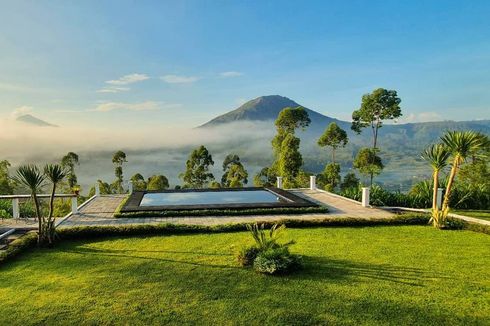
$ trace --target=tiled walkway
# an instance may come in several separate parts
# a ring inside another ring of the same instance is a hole
[[[325,192],[302,189],[291,191],[298,195],[317,202],[327,206],[330,210],[328,214],[283,215],[255,216],[231,216],[209,217],[165,217],[143,218],[113,218],[113,214],[123,199],[124,195],[112,195],[97,197],[80,209],[80,213],[72,216],[65,220],[59,227],[95,225],[109,225],[132,224],[155,223],[193,224],[206,225],[210,225],[259,221],[279,221],[285,219],[290,219],[313,220],[317,219],[350,217],[373,218],[390,218],[393,214],[383,210],[372,208],[364,208],[358,203]]]

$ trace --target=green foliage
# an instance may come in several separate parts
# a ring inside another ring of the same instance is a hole
[[[142,191],[146,190],[147,186],[147,183],[145,179],[142,174],[138,173],[135,173],[130,179],[133,185],[133,189],[137,191]]]
[[[115,192],[112,186],[108,184],[108,183],[101,180],[97,180],[97,182],[99,186],[100,194],[103,195],[113,194]],[[95,195],[95,187],[92,187],[89,192],[88,196],[91,197]]]
[[[247,225],[247,230],[251,233],[253,240],[254,238],[256,248],[261,252],[273,248],[277,248],[281,246],[278,242],[279,238],[283,235],[286,227],[283,225],[274,224],[269,230],[265,230],[265,224],[258,225],[260,224],[253,224]]]
[[[328,208],[324,207],[288,207],[286,208],[264,208],[242,209],[213,209],[191,210],[175,210],[153,211],[145,211],[131,212],[115,213],[115,218],[123,217],[127,217],[131,218],[136,217],[176,217],[183,216],[181,217],[194,216],[238,216],[257,215],[298,214],[303,214],[324,213],[328,212]]]
[[[117,193],[122,193],[124,192],[123,183],[123,164],[127,162],[126,155],[123,151],[119,150],[120,151],[115,152],[112,159],[115,169],[115,175],[116,179],[111,186],[115,191]]]
[[[248,183],[248,174],[240,160],[239,156],[235,154],[228,154],[225,158],[222,165],[223,169],[223,174],[221,180],[221,185],[224,187],[242,187],[243,185]],[[231,185],[232,180],[235,185]],[[233,169],[233,173],[229,172]]]
[[[332,148],[332,163],[335,163],[335,150],[340,147],[345,147],[348,142],[348,137],[346,131],[341,128],[334,122],[332,122],[327,127],[324,132],[318,140],[318,145],[322,147],[328,146]]]
[[[363,95],[360,109],[354,111],[352,115],[352,122],[351,129],[359,134],[362,129],[371,126],[373,133],[373,144],[372,149],[377,148],[378,129],[382,127],[384,120],[390,120],[398,118],[402,115],[400,106],[401,100],[398,96],[396,90],[387,90],[382,88],[378,88],[371,93]]]
[[[253,263],[254,270],[261,273],[273,275],[278,274],[284,274],[292,272],[301,268],[303,264],[301,256],[290,254],[288,247],[280,247],[278,248],[272,248],[259,252]]]
[[[221,184],[218,182],[214,180],[209,184],[209,188],[213,189],[217,189],[221,188]]]
[[[210,181],[214,180],[214,176],[210,171],[210,167],[214,165],[214,162],[211,155],[208,151],[207,148],[201,145],[200,147],[192,151],[186,163],[186,171],[180,175],[184,182],[184,188],[203,188],[207,186]]]
[[[319,185],[328,191],[332,191],[336,189],[336,188],[339,184],[341,180],[340,171],[340,165],[337,163],[331,163],[326,166],[324,170],[318,177]]]
[[[14,188],[15,187],[14,180],[10,177],[9,172],[9,167],[11,166],[10,162],[6,160],[2,160],[1,162],[0,160],[0,195],[8,195],[13,194]]]
[[[263,167],[254,177],[254,186],[259,187],[267,187],[274,186],[276,181],[277,176],[274,171],[270,168],[268,167]]]
[[[284,108],[279,114],[275,122],[277,133],[272,141],[272,145],[274,153],[274,161],[268,172],[271,175],[281,175],[284,179],[283,185],[287,188],[296,186],[296,179],[303,163],[303,159],[299,150],[300,139],[294,136],[297,128],[305,128],[309,125],[311,121],[306,110],[302,107],[296,108]]]
[[[355,173],[351,172],[350,172],[345,175],[341,184],[340,183],[340,187],[341,191],[345,191],[348,189],[357,189],[359,186],[360,182],[359,178],[356,177]]]
[[[147,190],[164,190],[169,188],[169,182],[167,178],[163,175],[155,175],[153,176],[152,176],[148,179]]]
[[[242,266],[247,267],[253,266],[254,261],[259,253],[259,249],[254,246],[250,246],[252,247],[242,247],[238,253],[237,255],[237,259],[238,263]]]
[[[302,154],[299,151],[300,139],[292,134],[288,133],[281,144],[281,148],[278,163],[278,174],[283,177],[283,184],[285,188],[292,188],[296,186],[296,182],[295,181],[299,173],[300,169],[303,164]]]
[[[353,162],[353,167],[359,171],[362,175],[366,176],[370,176],[370,183],[372,186],[373,177],[380,174],[384,166],[381,159],[377,154],[377,150],[369,148],[362,148],[358,153]]]
[[[470,163],[464,165],[460,168],[458,179],[460,183],[468,185],[475,186],[485,185],[490,187],[490,162],[482,160],[475,160]]]
[[[75,171],[75,166],[80,164],[79,163],[79,155],[73,152],[69,152],[64,156],[63,157],[61,161],[61,166],[68,171],[67,176],[68,184],[70,189],[71,189],[77,185],[77,177]]]

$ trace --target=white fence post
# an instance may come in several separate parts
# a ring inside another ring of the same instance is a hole
[[[283,187],[283,178],[279,176],[277,178],[277,188],[282,189]]]
[[[72,214],[77,214],[78,212],[78,208],[77,197],[75,196],[73,197],[71,197],[71,202]]]
[[[12,198],[12,204],[13,218],[20,218],[19,200],[18,198],[14,198],[13,200]]]
[[[443,190],[445,189],[441,188],[438,188],[437,191],[437,200],[436,198],[437,207],[440,209],[442,206]]]
[[[362,190],[362,206],[365,207],[370,207],[369,200],[370,202],[370,188],[368,187],[363,187]]]
[[[317,189],[316,184],[316,176],[310,176],[310,190],[315,190]]]
[[[131,194],[133,193],[133,183],[134,182],[130,181],[128,183],[128,193]]]
[[[100,187],[98,181],[95,185],[95,196],[98,197],[100,196]]]

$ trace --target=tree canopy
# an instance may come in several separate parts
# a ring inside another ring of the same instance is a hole
[[[370,183],[372,186],[372,180],[374,175],[379,175],[384,167],[381,158],[377,154],[376,149],[368,148],[362,148],[358,153],[354,160],[353,164],[354,168],[358,170],[361,174],[366,176],[370,176]]]
[[[225,158],[222,165],[224,173],[223,174],[221,178],[221,186],[226,187],[231,187],[230,182],[233,178],[229,177],[231,168],[232,168],[236,165],[240,166],[236,168],[234,168],[235,172],[235,173],[239,170],[243,172],[242,175],[247,175],[243,178],[239,180],[242,185],[248,183],[248,174],[240,160],[239,156],[236,154],[228,154]]]
[[[382,88],[378,88],[371,93],[363,95],[360,109],[354,111],[352,115],[352,122],[351,129],[358,133],[360,133],[364,127],[371,126],[373,135],[373,148],[377,148],[378,129],[382,127],[384,120],[391,120],[402,116],[402,114],[400,106],[401,100],[398,96],[396,90],[387,90]]]
[[[120,193],[124,192],[123,185],[123,168],[122,170],[123,163],[127,162],[126,158],[126,154],[122,151],[120,150],[116,152],[115,152],[112,159],[115,169],[115,173],[116,179],[112,185],[116,192]]]
[[[169,188],[169,182],[167,178],[163,175],[152,175],[148,180],[147,186],[147,190],[164,190]]]
[[[335,150],[340,147],[345,147],[348,142],[348,137],[346,131],[341,128],[335,122],[331,122],[327,127],[324,132],[318,140],[318,145],[322,147],[328,146],[332,148],[332,163],[335,163]]]
[[[214,180],[214,175],[210,171],[210,167],[214,165],[214,162],[211,155],[208,151],[207,148],[202,145],[194,150],[192,152],[186,162],[186,171],[180,175],[180,176],[184,182],[184,187],[191,188],[203,188],[207,186],[210,181]]]

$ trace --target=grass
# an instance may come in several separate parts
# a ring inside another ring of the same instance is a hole
[[[477,218],[490,221],[490,210],[451,210],[451,213],[453,213],[465,216]]]
[[[292,252],[303,255],[306,265],[304,270],[286,277],[265,276],[237,266],[233,253],[244,245],[251,244],[251,237],[247,232],[99,239],[88,241],[64,241],[55,249],[33,250],[0,267],[0,324],[164,324],[353,324],[483,324],[490,319],[490,279],[487,259],[490,246],[490,236],[466,231],[441,231],[425,226],[381,226],[365,228],[356,227],[289,229],[285,240],[293,239],[298,242],[291,247]]]

